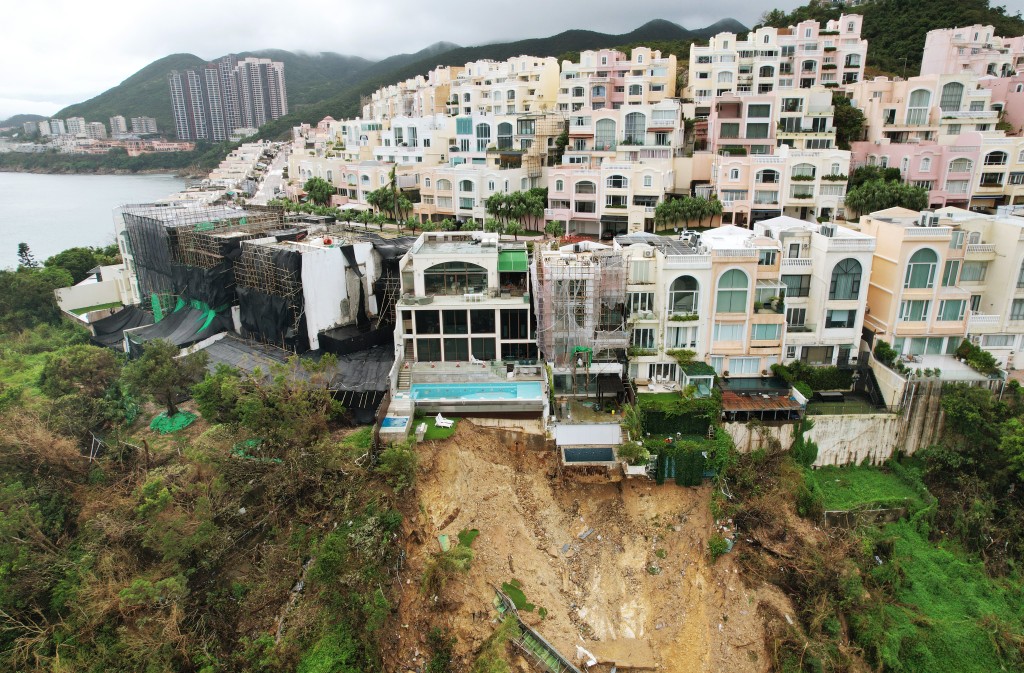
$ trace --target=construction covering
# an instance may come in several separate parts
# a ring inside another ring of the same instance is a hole
[[[242,254],[236,266],[236,274],[242,336],[262,342],[276,345],[289,351],[302,352],[308,349],[308,339],[306,335],[306,324],[302,317],[302,256],[297,250],[245,241],[242,245]]]
[[[185,302],[180,299],[175,310],[155,324],[131,330],[125,332],[127,349],[130,357],[140,357],[145,342],[158,339],[164,340],[183,348],[194,344],[232,328],[230,317],[225,313],[220,313],[198,302]]]
[[[91,342],[96,345],[122,351],[124,350],[124,331],[130,329],[153,324],[154,320],[154,315],[134,306],[128,306],[112,315],[97,321],[92,322],[90,326],[93,331]]]

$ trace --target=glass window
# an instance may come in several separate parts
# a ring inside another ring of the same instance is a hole
[[[444,357],[445,361],[469,361],[468,344],[468,339],[464,338],[444,338]]]
[[[781,324],[754,324],[752,328],[751,336],[752,340],[778,340],[781,332]]]
[[[595,183],[588,181],[583,181],[576,183],[574,190],[578,194],[596,194],[596,187]]]
[[[771,106],[768,104],[752,104],[748,106],[747,118],[767,118],[771,117]]]
[[[939,303],[938,315],[937,319],[940,321],[959,321],[963,319],[966,307],[966,300],[944,300]]]
[[[665,348],[696,348],[698,327],[668,327],[667,330]]]
[[[809,296],[809,292],[811,279],[811,275],[782,275],[781,280],[787,287],[786,296],[791,297],[805,297]]]
[[[445,334],[464,334],[468,333],[468,324],[466,310],[442,310],[443,329]]]
[[[416,338],[417,361],[434,362],[442,360],[441,351],[441,338]]]
[[[601,119],[596,122],[595,131],[594,147],[595,151],[610,151],[615,149],[616,143],[616,124],[614,120],[608,119]]]
[[[743,341],[744,323],[714,323],[713,336],[714,341]]]
[[[729,361],[730,375],[745,375],[758,374],[760,369],[760,358],[756,357],[730,357]]]
[[[655,348],[655,330],[652,328],[637,328],[632,330],[631,339],[631,345],[638,348],[649,349]]]
[[[489,360],[494,360],[496,356],[495,340],[492,338],[472,338],[471,341],[472,354],[475,359],[488,361]]]
[[[651,262],[644,260],[632,260],[630,270],[630,283],[637,284],[648,284],[652,282],[651,275]]]
[[[993,347],[1000,348],[1012,347],[1015,339],[1015,335],[986,335],[983,339],[983,346],[987,348],[991,348]]]
[[[927,289],[933,287],[938,255],[926,247],[915,252],[911,257],[907,266],[904,287],[915,289]]]
[[[639,312],[648,312],[654,310],[654,293],[646,292],[629,292],[627,298],[629,310],[631,314],[635,314]]]
[[[988,262],[968,261],[963,263],[963,268],[960,277],[961,282],[981,282],[985,280],[987,274]]]
[[[501,309],[500,314],[500,327],[501,331],[500,335],[502,339],[525,339],[529,338],[529,312],[525,309]]]
[[[682,276],[675,279],[670,286],[668,306],[669,312],[673,314],[689,314],[696,313],[698,308],[698,298],[699,286],[697,280],[690,276]]]
[[[606,180],[606,188],[623,189],[628,187],[628,179],[621,175],[611,175]]]
[[[748,278],[746,273],[738,269],[733,269],[726,272],[719,278],[716,307],[716,312],[735,313],[746,313],[749,307],[747,305]]]
[[[830,287],[829,300],[850,300],[859,298],[862,269],[861,264],[856,259],[848,258],[839,262],[833,269]]]
[[[463,262],[446,262],[428,268],[424,273],[425,292],[429,295],[449,295],[462,294],[471,292],[478,293],[487,290],[487,272],[484,268],[474,264]]]
[[[441,325],[438,311],[416,311],[415,316],[416,330],[418,334],[440,334],[441,330]]]
[[[513,134],[512,123],[504,122],[498,125],[497,136],[497,146],[499,150],[504,149],[511,149],[513,146]]]
[[[950,82],[943,87],[940,102],[940,107],[942,111],[958,111],[960,110],[964,88],[963,84],[956,82]]]
[[[642,113],[634,112],[626,115],[624,142],[635,145],[640,145],[644,142],[647,128],[646,123],[646,116]]]
[[[474,334],[491,334],[495,332],[495,314],[493,310],[481,309],[474,309],[470,311],[470,325],[471,329]]]
[[[854,327],[857,313],[855,310],[827,310],[826,317],[825,328],[850,328]]]
[[[759,251],[759,258],[758,265],[763,266],[771,266],[775,265],[777,258],[777,250],[763,250]]]
[[[945,262],[942,280],[942,286],[946,287],[955,286],[958,279],[960,260],[949,260]]]
[[[1010,316],[1010,320],[1024,320],[1024,299],[1014,299],[1012,303]]]
[[[924,300],[910,300],[901,302],[900,313],[900,320],[910,322],[919,322],[927,320],[929,311],[930,301]]]

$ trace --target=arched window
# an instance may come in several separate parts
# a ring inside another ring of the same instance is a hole
[[[606,94],[606,88],[603,86],[593,86],[592,89],[592,97],[604,97]]]
[[[919,89],[912,92],[909,99],[906,118],[907,125],[923,125],[928,123],[928,114],[930,103],[931,92],[924,89]]]
[[[362,175],[361,176],[361,183],[364,184],[368,184],[370,183],[370,179],[369,175],[365,174],[364,174]]]
[[[668,306],[670,314],[693,314],[698,312],[698,303],[699,285],[696,279],[690,276],[680,276],[674,280],[670,286],[669,293]]]
[[[1006,165],[1008,158],[1008,153],[1001,151],[994,151],[987,154],[984,161],[984,165],[989,166],[999,166]]]
[[[774,68],[771,66],[762,66],[759,70],[759,76],[763,78],[770,78],[774,76]]]
[[[522,191],[526,191],[529,187],[529,183],[528,178],[522,178],[521,181],[521,189]]]
[[[463,98],[464,102],[470,102],[471,96],[471,94],[467,92],[468,93],[464,93]]]
[[[431,179],[428,177],[424,179],[424,187],[426,188],[430,188],[431,186]]]
[[[950,111],[959,111],[961,107],[964,88],[963,84],[956,82],[949,82],[943,87],[939,105],[941,110],[945,112]]]
[[[745,313],[750,309],[747,305],[748,285],[748,276],[743,270],[733,269],[724,273],[720,278],[718,284],[716,307],[716,312],[723,313]]]
[[[815,72],[817,67],[816,61],[810,60],[805,60],[802,64],[801,68],[803,72]]]
[[[791,175],[792,178],[796,178],[813,179],[816,174],[816,170],[815,165],[803,163],[793,167]]]
[[[574,189],[575,193],[580,194],[596,194],[596,186],[594,182],[588,181],[583,181],[576,183]]]
[[[621,175],[610,175],[606,180],[606,187],[616,189],[623,189],[628,188],[628,181],[626,177]]]
[[[348,174],[346,178],[347,184],[353,186],[357,184],[357,176],[354,174]]]
[[[756,173],[756,182],[759,184],[777,184],[779,181],[779,172],[773,169],[762,169]]]
[[[456,295],[471,292],[484,292],[488,286],[486,269],[478,265],[465,262],[446,262],[427,268],[424,272],[424,280],[426,295]]]
[[[499,150],[504,149],[511,149],[513,145],[513,128],[511,123],[503,122],[498,125],[497,130],[497,146]]]
[[[964,158],[959,158],[954,160],[950,163],[949,170],[950,173],[959,173],[970,172],[973,167],[973,163],[970,159]]]
[[[1014,90],[1016,93],[1020,93],[1024,92],[1024,84],[1017,84]]]
[[[729,172],[729,181],[739,181],[740,172],[738,168],[732,168]]]
[[[856,259],[848,258],[837,263],[832,272],[829,297],[830,300],[853,300],[859,297],[862,272],[862,266]]]
[[[469,180],[463,180],[459,182],[459,191],[462,193],[472,193],[474,190],[474,185],[473,181]]]
[[[638,145],[643,144],[646,134],[646,117],[643,113],[633,112],[626,115],[625,122],[625,136],[624,141],[628,143]]]
[[[906,273],[904,287],[914,289],[929,289],[933,287],[938,256],[932,249],[922,248],[914,253],[909,260]]]
[[[642,91],[642,85],[637,84],[629,85],[628,91],[628,95],[633,96],[637,95],[641,95]]]
[[[920,171],[925,173],[930,172],[931,168],[931,158],[927,157],[923,157],[920,163]]]
[[[333,183],[333,174],[332,170],[328,170],[326,174],[326,180],[329,182]]]
[[[903,175],[905,175],[909,172],[910,159],[907,155],[901,158],[900,170]]]
[[[560,179],[558,179],[555,183],[555,190],[556,192],[560,192],[564,191],[564,181]]]
[[[572,97],[583,97],[585,92],[584,87],[573,87],[572,92]]]
[[[968,239],[968,245],[974,245],[981,243],[981,233],[977,231],[969,232]]]
[[[616,141],[615,137],[616,133],[616,124],[614,120],[610,119],[601,119],[596,122],[595,131],[594,149],[597,151],[610,151],[615,149]]]
[[[437,191],[451,191],[452,187],[451,181],[447,179],[438,179],[437,182]]]
[[[723,71],[718,74],[718,83],[730,83],[733,81],[733,77],[732,73],[727,71]]]

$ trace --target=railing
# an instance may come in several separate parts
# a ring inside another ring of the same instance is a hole
[[[828,244],[829,250],[846,251],[874,251],[876,243],[874,239],[846,238],[830,238]]]
[[[670,270],[679,269],[706,269],[711,267],[711,256],[706,254],[704,255],[667,255],[665,258],[665,268]]]
[[[810,258],[782,258],[782,269],[794,268],[811,267],[814,261]]]
[[[904,229],[904,238],[923,238],[946,237],[951,237],[952,232],[952,228],[947,226],[942,226],[938,227],[908,227]]]
[[[975,254],[996,253],[996,244],[986,244],[968,244],[966,248],[966,254]]]
[[[996,314],[980,314],[972,313],[968,320],[968,330],[974,327],[989,326],[998,326],[1000,319],[1000,315]]]
[[[760,252],[756,249],[750,248],[752,249],[719,249],[713,250],[713,256],[717,257],[732,258],[757,258]]]
[[[816,324],[805,323],[799,325],[791,324],[787,324],[786,332],[790,334],[809,333],[816,333]]]

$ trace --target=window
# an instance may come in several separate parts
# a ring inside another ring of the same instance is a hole
[[[513,147],[513,136],[512,123],[504,122],[498,125],[497,132],[497,147],[499,150],[510,149]]]
[[[463,180],[459,182],[459,191],[463,193],[472,193],[474,190],[474,183],[469,180]]]
[[[1014,299],[1011,306],[1010,320],[1024,320],[1024,299]]]
[[[762,66],[758,72],[759,77],[764,78],[770,78],[774,76],[774,68],[770,66]],[[765,36],[767,40],[768,36]]]
[[[983,282],[987,274],[988,262],[968,261],[963,263],[963,268],[960,277],[961,282]]]
[[[606,180],[606,187],[616,189],[624,189],[628,187],[628,179],[621,175],[611,175]]]
[[[441,340],[438,338],[416,338],[417,360],[425,362],[434,362],[442,360],[441,351]]]
[[[973,167],[973,163],[970,159],[964,158],[959,158],[954,160],[950,163],[949,170],[950,173],[961,173],[970,172]]]
[[[947,128],[947,134],[952,135],[959,135],[961,132],[961,124],[949,124]]]
[[[939,302],[937,321],[959,321],[963,319],[966,308],[966,300],[944,300]]]
[[[779,173],[772,169],[764,169],[756,173],[755,181],[759,184],[777,184],[779,181]]]
[[[630,283],[635,284],[648,284],[652,283],[651,275],[652,263],[645,260],[632,260],[630,270]]]
[[[632,316],[640,312],[652,312],[654,309],[654,294],[649,292],[629,292],[627,298],[629,311]]]
[[[629,86],[628,91],[628,95],[634,96],[635,95],[642,95],[642,85],[634,84]]]
[[[984,165],[989,166],[999,166],[1006,165],[1008,158],[1008,153],[1001,151],[994,151],[989,153],[985,156]]]
[[[786,324],[795,327],[801,327],[805,325],[806,315],[806,308],[788,308],[786,312]]]
[[[830,300],[850,300],[857,299],[859,295],[862,271],[861,264],[856,259],[848,258],[837,263],[832,272],[829,297]]]
[[[959,273],[960,260],[949,260],[945,262],[942,280],[942,286],[946,287],[955,286],[957,282]]]
[[[614,120],[608,119],[601,119],[596,122],[595,129],[594,149],[597,151],[607,151],[614,150],[616,142],[615,138],[616,132],[616,124]]]
[[[524,309],[501,309],[499,321],[500,329],[500,337],[503,339],[525,339],[529,338],[529,324],[530,326],[528,311]]]
[[[743,337],[744,323],[719,323],[715,322],[713,332],[713,340],[717,342],[720,341],[742,341]]]
[[[960,110],[964,88],[963,84],[956,82],[949,82],[943,87],[940,102],[940,109],[945,112],[950,111],[956,112]]]
[[[560,192],[564,191],[564,180],[560,179],[558,179],[555,183],[555,191]]]
[[[470,292],[481,292],[487,289],[487,272],[484,268],[474,264],[463,262],[445,262],[431,267],[425,270],[424,275],[425,290],[428,295],[455,295]]]
[[[767,104],[752,104],[748,106],[747,113],[747,118],[771,118],[771,105]]]
[[[644,175],[643,178],[643,187],[653,187],[653,177],[650,175]]]
[[[901,302],[899,320],[906,322],[919,322],[927,320],[930,305],[930,301],[924,300],[910,300]]]
[[[826,315],[825,328],[854,328],[857,313],[855,310],[827,310]]]
[[[931,171],[931,159],[927,157],[921,159],[920,166],[920,171],[925,173]]]
[[[729,181],[738,181],[740,172],[738,168],[734,168],[729,170]]]
[[[596,194],[596,187],[595,183],[588,181],[581,181],[576,184],[574,189],[575,193],[580,194]]]
[[[987,348],[1005,348],[1012,347],[1015,339],[1015,335],[986,335],[983,339],[983,346]]]
[[[748,309],[747,302],[748,278],[746,273],[738,269],[733,269],[724,273],[719,279],[716,306],[716,311],[726,313],[746,313]]]
[[[491,338],[470,338],[473,359],[488,361],[496,359],[495,339]]]
[[[752,326],[751,337],[752,340],[775,340],[779,339],[781,332],[781,325],[776,323],[777,324],[756,324]]]
[[[717,80],[720,83],[730,83],[733,81],[733,77],[732,72],[724,71],[719,73]]]
[[[930,103],[931,92],[924,89],[918,89],[911,93],[908,104],[906,118],[907,125],[923,125],[928,123],[928,114]]]
[[[911,257],[907,266],[904,287],[914,289],[928,289],[933,287],[938,255],[926,247],[915,252]]]
[[[816,169],[812,164],[799,164],[793,167],[792,174],[792,178],[814,178]]]
[[[786,297],[808,297],[811,280],[811,275],[782,275],[780,280],[787,286]]]
[[[445,334],[468,334],[468,324],[466,310],[443,310],[442,314],[443,330]]]
[[[1005,176],[1003,173],[982,173],[979,185],[982,187],[995,187],[1002,186]]]
[[[419,334],[440,334],[441,331],[439,315],[438,311],[415,311],[416,332]]]
[[[439,179],[436,186],[438,191],[451,191],[452,187],[451,182],[446,179]]]
[[[669,290],[668,305],[669,312],[673,314],[692,314],[697,312],[699,286],[697,280],[690,276],[682,276],[675,279],[670,286]]]
[[[637,328],[632,330],[631,339],[631,346],[644,349],[655,349],[655,330],[652,328]]]
[[[625,132],[624,141],[630,144],[639,145],[644,143],[646,132],[646,116],[642,113],[634,112],[626,115],[625,124]]]
[[[763,266],[772,266],[776,264],[777,256],[777,251],[769,249],[770,250],[763,250],[759,251],[759,258],[758,265]]]
[[[474,334],[493,334],[495,331],[495,311],[486,309],[474,309],[470,311],[470,325],[471,329]]]
[[[720,130],[719,137],[723,139],[739,139],[739,130],[740,126],[739,123],[734,123],[731,122],[727,123],[719,123]]]
[[[1024,263],[1022,263],[1018,275],[1016,286],[1019,289],[1024,288]]]
[[[677,381],[677,365],[674,363],[655,363],[650,365],[650,376],[656,380],[669,381]]]
[[[733,357],[729,358],[730,375],[752,375],[759,373],[760,363],[760,358],[756,357]]]
[[[665,348],[694,348],[697,344],[698,327],[668,327],[666,334]]]

